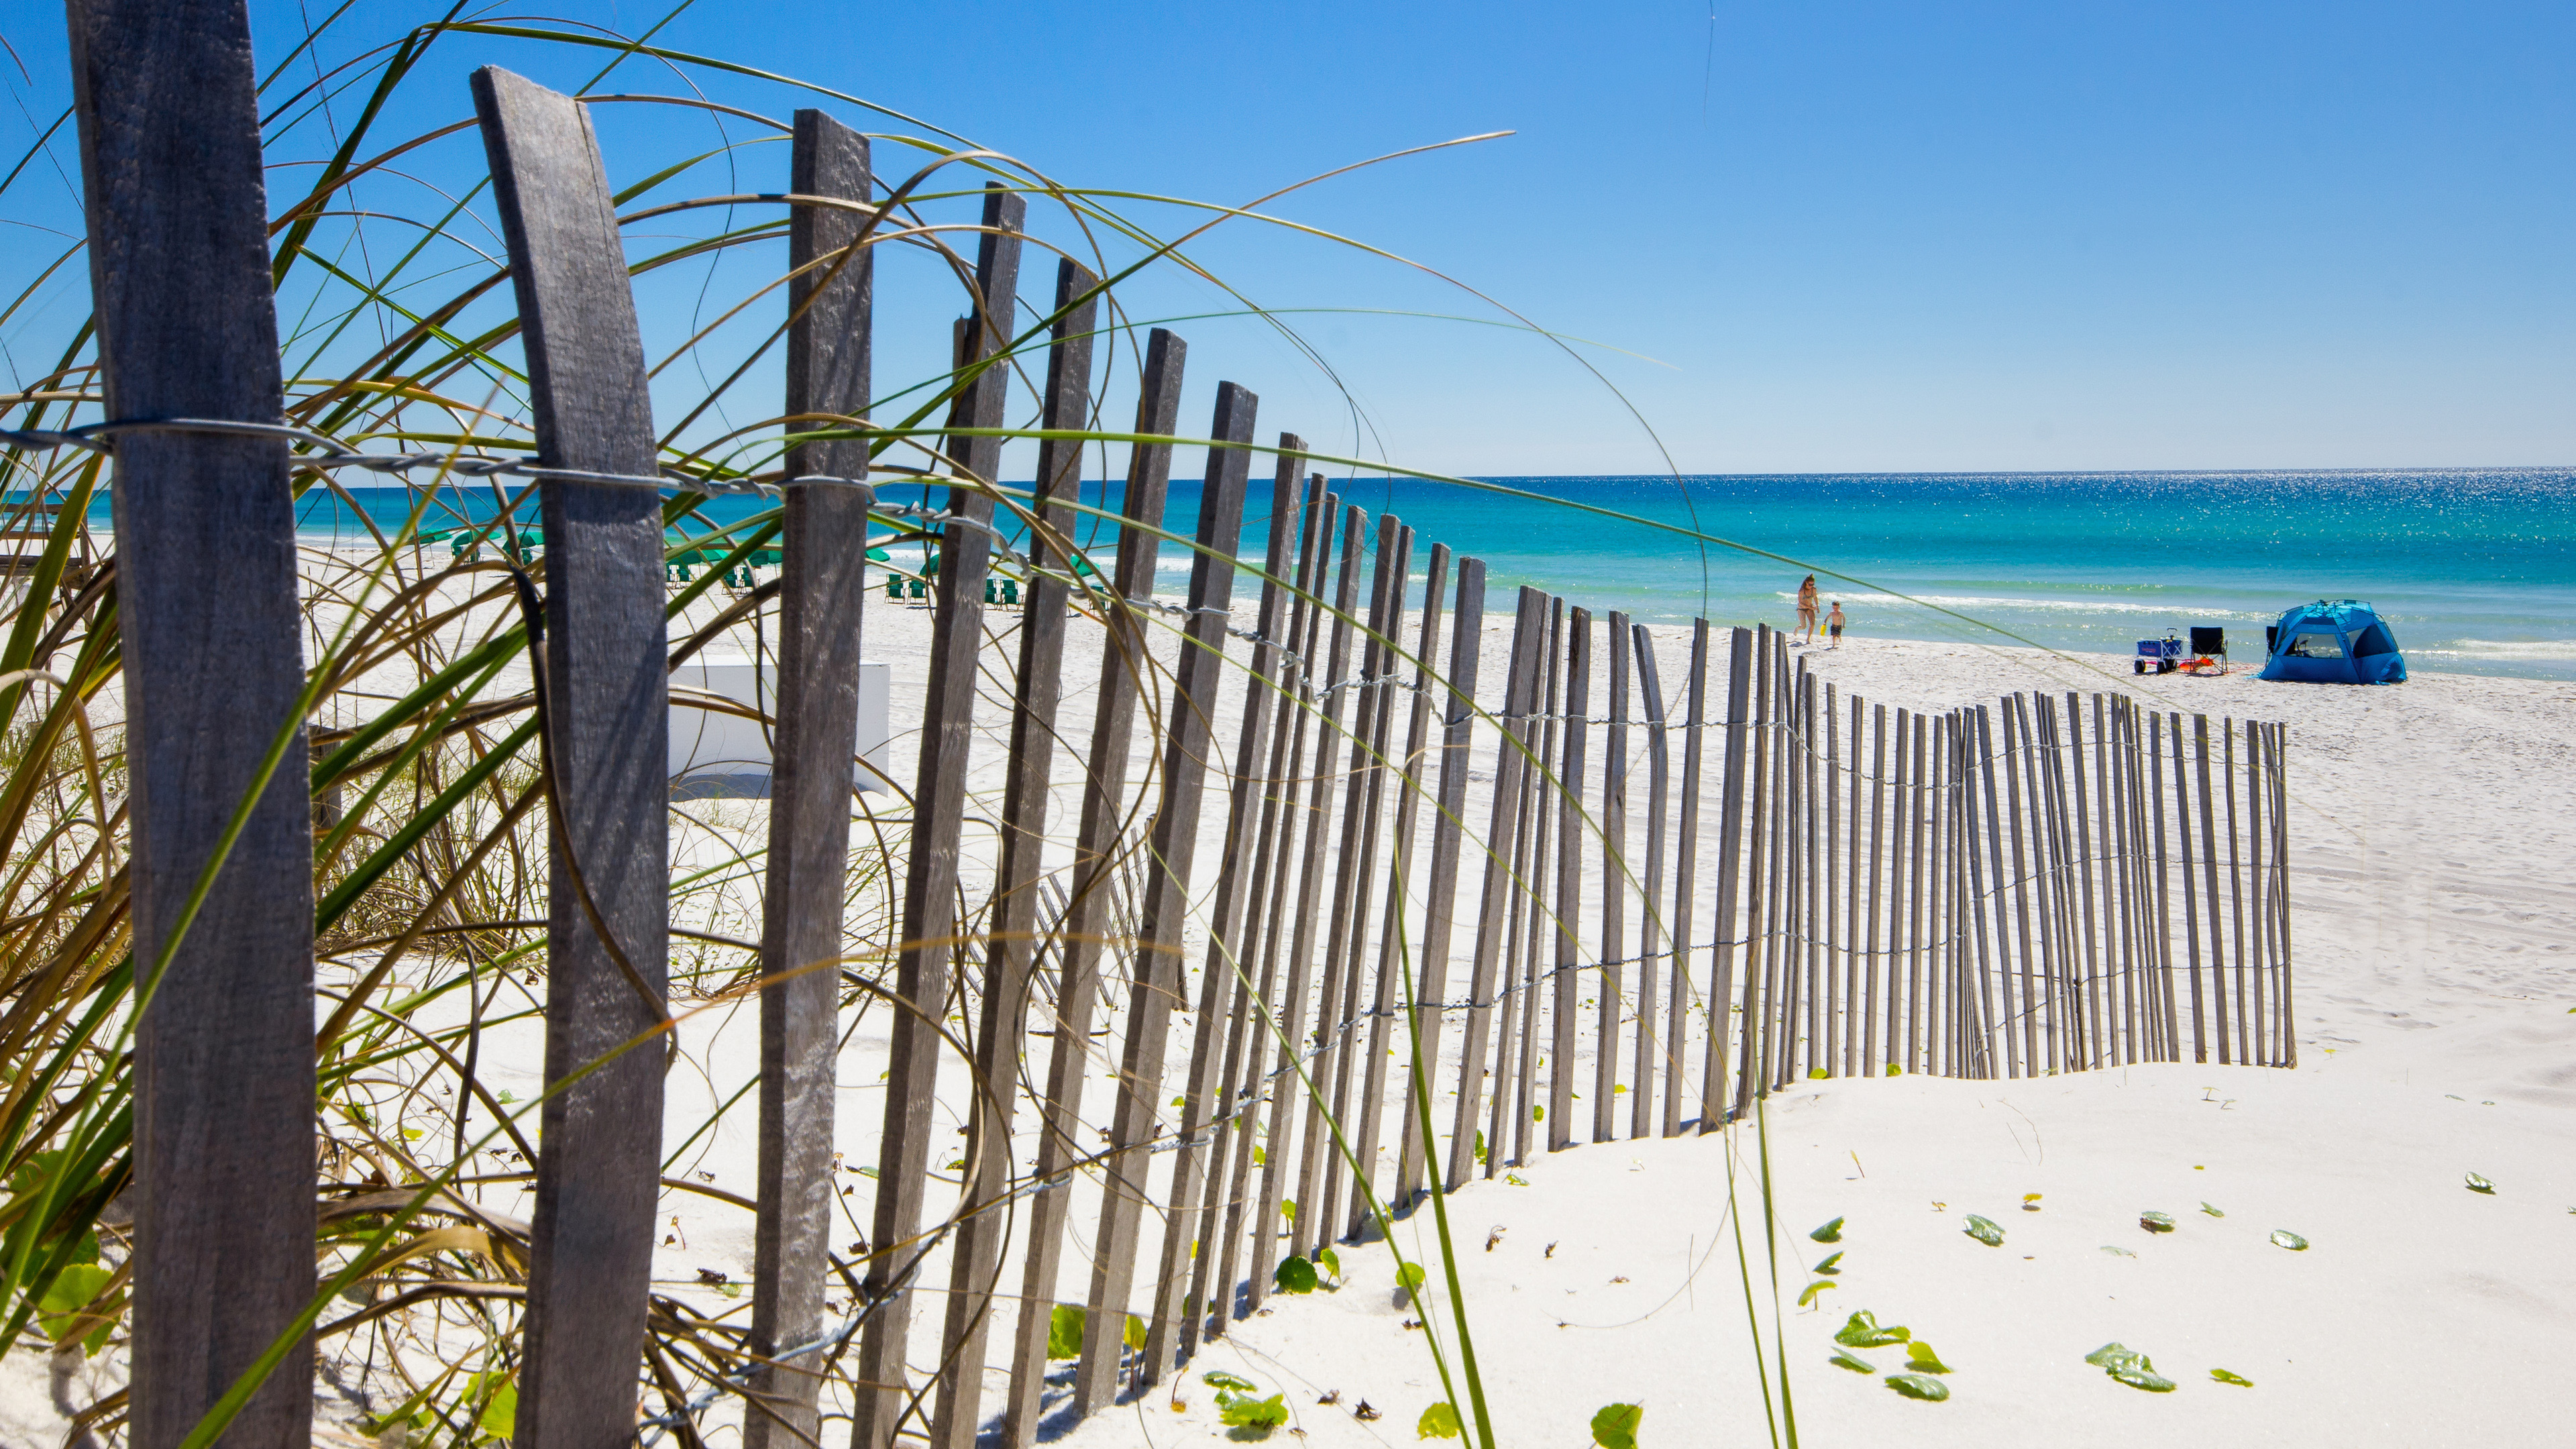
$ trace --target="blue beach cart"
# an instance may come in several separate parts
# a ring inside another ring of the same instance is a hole
[[[2136,656],[2133,662],[2133,674],[2171,674],[2182,667],[2183,644],[2170,630],[2162,640],[2137,640]]]

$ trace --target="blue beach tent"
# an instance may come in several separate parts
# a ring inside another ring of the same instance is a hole
[[[2271,634],[2270,654],[2258,676],[2261,680],[2374,684],[2403,682],[2407,676],[2405,662],[2387,625],[2368,604],[2349,599],[2302,604],[2285,612]]]

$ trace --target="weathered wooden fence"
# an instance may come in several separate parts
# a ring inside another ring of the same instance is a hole
[[[1110,580],[1076,567],[1079,449],[1049,440],[1031,492],[995,488],[1020,290],[1021,201],[990,191],[957,356],[928,674],[895,941],[852,940],[842,916],[869,491],[864,440],[813,440],[789,455],[761,1027],[758,1228],[752,1317],[723,1379],[752,1446],[813,1443],[846,1414],[854,1445],[1031,1443],[1051,1414],[1092,1412],[1163,1377],[1264,1299],[1278,1270],[1437,1191],[1588,1140],[1712,1131],[1799,1079],[1913,1073],[1996,1079],[2176,1060],[2293,1065],[2283,728],[2163,712],[2127,695],[2029,694],[1926,714],[1842,695],[1770,629],[1693,627],[1678,688],[1649,628],[1522,587],[1499,682],[1484,678],[1487,571],[1306,477],[1297,437],[1277,439],[1260,570],[1238,561],[1257,434],[1251,393],[1219,387],[1185,603],[1153,597],[1173,445],[1133,447]],[[131,685],[138,960],[185,927],[139,1039],[135,1442],[175,1443],[272,1344],[298,1342],[313,1278],[310,826],[289,782],[260,796],[193,921],[186,902],[266,758],[296,759],[297,642],[285,441],[188,429],[117,434],[117,542]],[[614,209],[583,107],[502,71],[473,84],[515,278],[544,472],[542,748],[555,811],[546,1050],[544,1107],[515,1443],[548,1448],[628,1443],[638,1432],[663,1110],[667,653],[654,423]],[[279,405],[242,6],[76,0],[73,11],[101,339],[112,417],[264,421]],[[871,172],[865,139],[818,112],[796,121],[787,409],[797,419],[859,419],[869,401]],[[852,991],[894,1012],[886,1114],[877,1131],[873,1231],[855,1253],[833,1253],[835,1023]],[[1069,261],[1055,276],[1041,405],[1050,431],[1088,418],[1098,282]],[[296,1350],[225,1442],[302,1444],[308,1348]],[[1177,437],[1185,346],[1159,330],[1146,348],[1134,433]],[[1067,638],[1089,629],[1104,643],[1087,734],[1061,719]],[[1008,745],[998,808],[969,800],[978,730],[1006,680]],[[1027,587],[1011,651],[994,647],[983,584],[998,569]],[[968,1105],[960,1177],[944,1176],[932,1118],[943,1093]],[[970,809],[998,822],[996,859],[961,843]],[[1069,835],[1048,818],[1061,779],[1082,801]]]

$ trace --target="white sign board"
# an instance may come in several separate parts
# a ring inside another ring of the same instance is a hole
[[[685,699],[683,691],[703,692],[774,714],[777,661],[774,656],[756,659],[744,654],[700,653],[683,662],[670,676],[675,698],[670,713],[669,768],[675,786],[686,780],[730,794],[765,794],[771,770],[769,726],[751,718],[699,707]],[[890,670],[883,662],[862,662],[859,667],[857,728],[853,754],[868,764],[855,767],[855,781],[860,790],[885,790],[881,773],[889,770]]]

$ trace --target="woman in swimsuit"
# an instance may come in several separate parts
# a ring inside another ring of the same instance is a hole
[[[1817,627],[1818,590],[1815,575],[1809,574],[1797,591],[1797,609],[1798,623],[1802,643],[1812,643]]]

